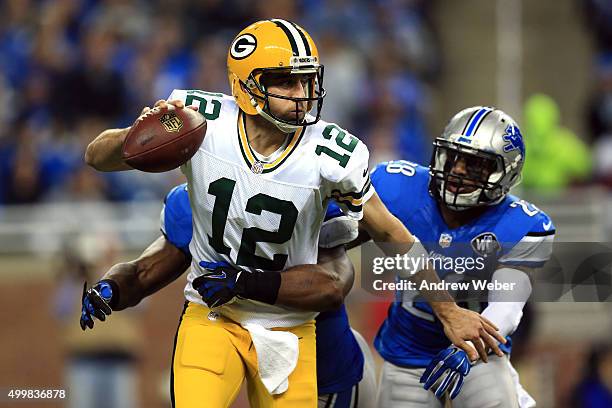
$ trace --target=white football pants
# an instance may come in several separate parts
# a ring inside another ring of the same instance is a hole
[[[465,377],[463,386],[460,393],[451,403],[452,408],[515,408],[519,407],[519,396],[521,401],[520,408],[534,407],[535,403],[518,384],[518,376],[512,367],[507,356],[501,357],[491,355],[487,364],[480,361],[471,368],[469,375]],[[404,368],[396,366],[388,362],[384,362],[376,405],[380,408],[399,408],[404,407],[427,408],[443,408],[445,401],[436,398],[432,391],[425,390],[419,380],[425,369],[421,368]]]

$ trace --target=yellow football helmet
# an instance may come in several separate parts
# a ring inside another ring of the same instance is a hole
[[[274,124],[283,132],[291,132],[300,127],[314,124],[319,120],[325,91],[322,85],[324,68],[319,62],[318,50],[311,37],[305,30],[293,23],[282,19],[270,19],[256,22],[243,30],[233,40],[228,53],[227,63],[230,88],[241,110],[250,115],[259,114]],[[298,98],[269,93],[261,81],[262,74],[275,73],[314,74],[307,87],[305,97]],[[306,101],[309,113],[316,104],[316,114],[299,119],[297,113],[295,120],[282,119],[271,112],[269,106],[269,97],[291,100],[297,103]]]

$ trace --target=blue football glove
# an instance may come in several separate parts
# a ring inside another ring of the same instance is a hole
[[[209,272],[196,278],[192,283],[195,290],[200,294],[207,305],[212,308],[220,306],[227,303],[244,292],[244,283],[241,279],[241,275],[246,272],[235,268],[231,266],[226,262],[210,262],[202,261],[198,264]]]
[[[429,365],[420,379],[420,383],[424,383],[424,388],[428,390],[438,383],[435,393],[436,397],[441,398],[449,390],[450,398],[454,399],[459,393],[463,384],[464,378],[470,371],[471,365],[467,353],[455,346],[450,346],[440,352],[434,357]]]
[[[106,316],[112,313],[111,305],[113,300],[113,283],[107,280],[102,280],[87,290],[87,282],[84,283],[82,298],[82,309],[80,323],[82,330],[86,330],[86,326],[93,330],[94,323],[93,316],[102,321],[106,321]]]

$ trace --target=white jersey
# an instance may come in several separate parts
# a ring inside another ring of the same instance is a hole
[[[204,305],[202,298],[192,287],[192,281],[203,273],[199,261],[225,261],[237,267],[253,272],[268,270],[282,271],[292,266],[317,263],[317,244],[328,201],[333,198],[348,216],[359,220],[362,216],[362,205],[373,193],[368,173],[368,150],[362,142],[336,125],[321,121],[290,134],[285,144],[268,159],[262,159],[250,148],[246,133],[244,116],[232,96],[193,90],[174,90],[168,100],[183,100],[187,106],[195,105],[207,120],[206,136],[199,150],[181,169],[187,178],[193,217],[193,237],[189,248],[193,258],[185,293],[186,300]],[[317,313],[300,311],[245,299],[239,299],[214,310],[242,324],[256,323],[268,328],[294,326],[313,319]]]

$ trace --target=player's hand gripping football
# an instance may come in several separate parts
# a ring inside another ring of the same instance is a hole
[[[93,330],[94,324],[93,316],[94,317],[101,321],[105,321],[108,314],[109,316],[112,312],[111,304],[113,299],[113,291],[112,284],[108,281],[102,280],[87,290],[87,282],[84,282],[82,298],[82,308],[80,320],[80,325],[82,330],[86,330],[86,326]]]
[[[231,267],[227,262],[210,262],[202,261],[198,264],[208,272],[196,278],[192,283],[195,290],[200,294],[207,305],[212,308],[224,305],[229,302],[244,291],[243,285],[244,281],[240,276],[248,272]]]
[[[454,399],[460,392],[465,376],[469,373],[471,366],[468,356],[464,351],[452,345],[437,354],[426,369],[420,379],[420,383],[424,384],[424,389],[429,390],[436,384],[435,393],[436,397],[441,398],[447,390],[451,399]]]
[[[496,355],[502,357],[503,353],[498,346],[498,342],[505,344],[507,340],[498,332],[498,328],[490,321],[483,316],[473,311],[456,306],[451,308],[449,312],[440,318],[443,324],[445,333],[448,339],[456,346],[465,351],[468,355],[471,361],[475,361],[480,357],[484,362],[488,362],[488,352],[487,347],[491,349]]]
[[[169,105],[173,105],[176,109],[177,108],[181,109],[186,107],[183,100],[159,100],[154,103],[154,108],[158,108],[161,110],[167,110],[169,107]],[[144,107],[141,112],[139,117],[145,114],[152,109],[149,107]],[[186,108],[196,111],[199,109],[195,106],[191,105]]]

